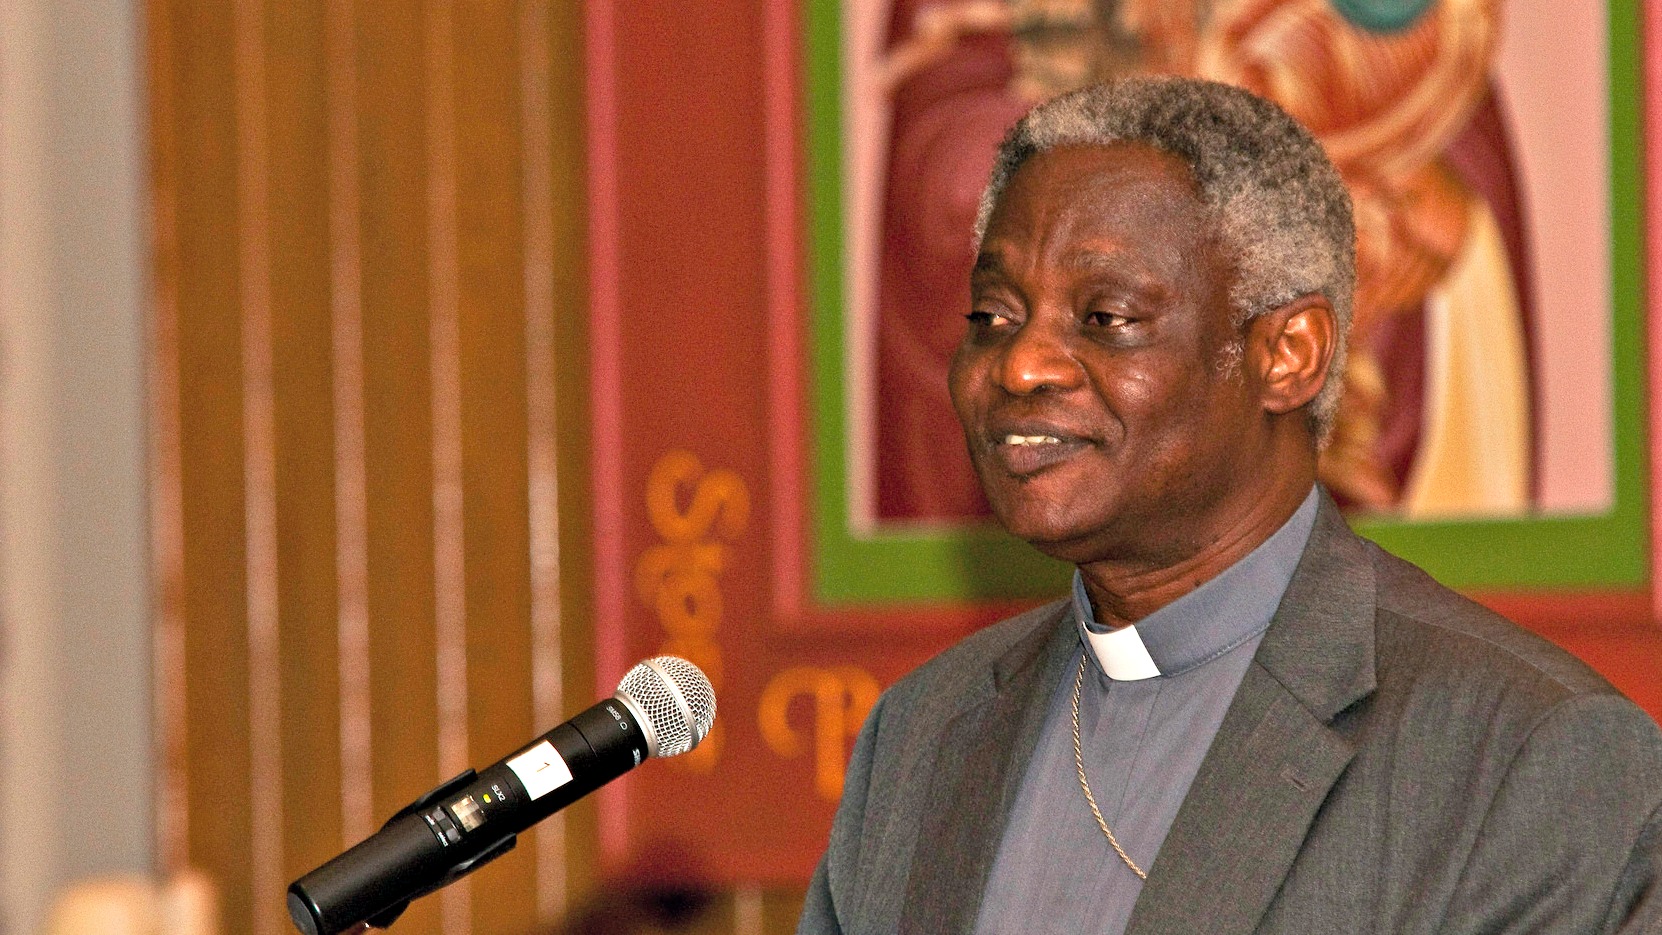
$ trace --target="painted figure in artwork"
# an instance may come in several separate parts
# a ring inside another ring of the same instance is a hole
[[[871,417],[875,520],[940,520],[978,516],[986,512],[943,391],[947,362],[962,330],[971,245],[965,237],[996,146],[1008,126],[1038,101],[1116,75],[1141,72],[1189,74],[1239,84],[1277,101],[1321,140],[1352,190],[1358,229],[1358,285],[1352,355],[1334,440],[1322,457],[1321,478],[1349,508],[1415,517],[1513,515],[1529,509],[1534,461],[1530,351],[1531,295],[1523,216],[1506,127],[1490,75],[1499,23],[1497,0],[894,0],[858,93],[882,96],[882,171],[870,200],[873,280],[861,291],[874,310],[876,410]]]

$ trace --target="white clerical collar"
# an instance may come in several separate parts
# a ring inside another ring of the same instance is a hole
[[[1093,651],[1094,656],[1105,675],[1116,681],[1137,681],[1160,676],[1161,672],[1142,640],[1134,624],[1106,632],[1098,632],[1088,629],[1084,631]]]

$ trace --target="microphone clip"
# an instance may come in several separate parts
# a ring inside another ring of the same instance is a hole
[[[510,833],[500,840],[491,844],[475,857],[458,865],[432,886],[415,893],[365,921],[372,928],[387,929],[402,915],[412,901],[446,886],[513,849],[517,843],[517,834]],[[436,810],[443,817],[442,803],[471,785],[477,778],[476,770],[469,768],[456,776],[440,784],[394,814],[382,827],[385,828],[412,815],[422,815],[437,835],[442,835],[442,830],[434,825],[435,819],[428,814]],[[443,821],[448,822],[448,816],[444,816]]]

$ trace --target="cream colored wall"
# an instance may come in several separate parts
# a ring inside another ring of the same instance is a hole
[[[0,934],[23,935],[37,931],[51,894],[63,882],[89,874],[150,869],[152,833],[147,540],[143,413],[144,303],[140,28],[137,4],[128,0],[0,0],[0,713]]]

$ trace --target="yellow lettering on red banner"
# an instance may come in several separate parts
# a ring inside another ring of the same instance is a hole
[[[776,674],[765,687],[759,703],[758,722],[763,739],[775,753],[789,760],[805,753],[802,735],[791,725],[789,715],[793,700],[800,697],[811,698],[813,714],[812,736],[814,787],[817,795],[834,802],[841,796],[848,752],[848,742],[856,736],[865,718],[878,698],[881,686],[868,672],[853,666],[817,667],[804,666],[787,669]]]
[[[672,543],[691,543],[705,538],[719,522],[721,535],[730,540],[743,533],[748,520],[750,501],[748,492],[741,478],[732,470],[720,469],[705,474],[698,456],[684,450],[672,450],[660,458],[650,472],[647,487],[647,503],[649,516],[654,527],[664,539]],[[693,485],[688,507],[684,512],[677,507],[684,485]]]
[[[746,529],[750,511],[750,497],[744,481],[732,470],[720,469],[706,472],[697,455],[677,448],[662,455],[649,472],[645,495],[648,518],[663,541],[645,550],[636,562],[633,579],[637,597],[655,613],[665,633],[659,652],[684,657],[704,670],[719,695],[724,675],[721,649],[717,636],[724,609],[718,580],[725,564],[727,546],[716,538],[734,540]],[[696,749],[670,762],[698,772],[712,771],[721,752],[722,726],[719,719],[711,733]]]

